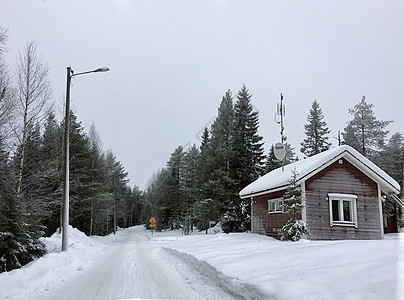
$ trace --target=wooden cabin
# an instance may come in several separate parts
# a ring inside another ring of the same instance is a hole
[[[283,211],[283,196],[292,177],[292,170],[298,171],[298,183],[301,187],[303,207],[301,217],[310,229],[309,239],[318,240],[363,239],[383,239],[385,232],[398,232],[397,216],[404,208],[404,204],[398,196],[400,189],[399,184],[381,169],[350,146],[343,145],[272,171],[261,177],[243,189],[240,193],[240,198],[251,198],[251,229],[253,233],[264,234],[275,238],[279,238],[278,232],[289,219],[289,215]]]

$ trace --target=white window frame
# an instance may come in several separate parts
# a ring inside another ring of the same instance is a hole
[[[271,199],[267,200],[268,204],[268,214],[279,213],[283,213],[283,207],[284,199],[282,198],[274,198],[276,199]]]
[[[331,227],[336,226],[346,226],[358,228],[357,207],[357,196],[352,194],[343,194],[329,193],[328,196],[329,203],[330,225]],[[333,201],[338,201],[338,213],[339,219],[334,221],[333,215]],[[350,220],[345,222],[344,218],[344,202],[349,204],[349,214]]]

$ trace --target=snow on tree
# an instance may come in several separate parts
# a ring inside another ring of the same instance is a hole
[[[307,118],[308,124],[304,124],[306,138],[302,141],[300,151],[307,156],[311,156],[320,153],[329,149],[331,145],[328,141],[328,136],[327,136],[330,132],[325,121],[323,121],[324,117],[321,109],[317,100],[314,100],[310,109],[310,113]]]
[[[292,171],[292,177],[290,181],[289,180],[289,185],[283,197],[283,210],[287,212],[291,217],[288,221],[282,228],[279,233],[282,240],[298,241],[300,239],[305,235],[310,235],[310,232],[306,224],[300,219],[301,215],[302,207],[301,188],[297,181],[298,172],[294,168]]]
[[[349,113],[353,115],[353,119],[349,121],[342,134],[344,139],[344,143],[354,148],[366,157],[372,160],[376,157],[378,152],[383,149],[388,131],[385,130],[386,126],[392,121],[381,121],[376,119],[373,111],[374,105],[366,102],[365,96],[363,96],[361,102],[355,105],[353,109],[349,109]]]

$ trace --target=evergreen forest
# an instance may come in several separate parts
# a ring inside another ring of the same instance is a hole
[[[259,135],[259,114],[253,109],[251,92],[243,85],[235,96],[229,89],[225,92],[219,104],[216,117],[210,127],[204,128],[200,145],[193,145],[186,149],[180,145],[167,155],[167,164],[154,173],[152,179],[144,191],[128,185],[128,174],[113,152],[102,149],[101,140],[93,123],[87,133],[74,112],[70,111],[70,224],[88,235],[106,235],[115,231],[114,225],[123,228],[135,225],[147,224],[150,217],[156,218],[156,230],[181,230],[187,235],[193,230],[205,231],[219,223],[224,232],[241,232],[250,230],[250,201],[240,198],[238,194],[241,189],[264,174],[281,166],[299,160],[293,146],[285,142],[287,155],[282,162],[275,158],[273,145],[267,145],[269,151],[265,154],[263,137]],[[43,236],[49,236],[61,229],[61,220],[63,189],[63,152],[65,120],[57,118],[46,63],[37,55],[36,42],[27,42],[18,60],[16,74],[11,74],[4,59],[8,32],[0,26],[0,272],[8,271],[22,266],[47,252],[39,239]],[[339,138],[339,144],[348,144],[377,164],[402,185],[403,181],[404,138],[402,133],[389,134],[386,128],[389,122],[376,119],[373,105],[363,97],[356,106],[348,109],[352,117]],[[300,124],[305,136],[300,145],[300,152],[306,156],[314,155],[330,148],[328,127],[318,101],[314,100],[309,112],[306,124]]]

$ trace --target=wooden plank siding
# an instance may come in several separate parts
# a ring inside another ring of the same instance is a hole
[[[289,219],[289,215],[281,212],[268,214],[268,204],[267,200],[272,199],[281,198],[286,190],[276,192],[267,194],[259,196],[253,197],[252,208],[252,233],[264,234],[278,239],[281,237],[278,234],[279,230],[282,228]]]
[[[317,240],[363,239],[380,239],[382,236],[380,222],[380,215],[377,183],[372,180],[346,160],[342,158],[307,180],[305,184],[306,194],[306,221],[311,233],[310,239]],[[356,206],[357,212],[358,228],[346,226],[330,225],[330,209],[327,197],[328,193],[353,194],[357,196]]]

